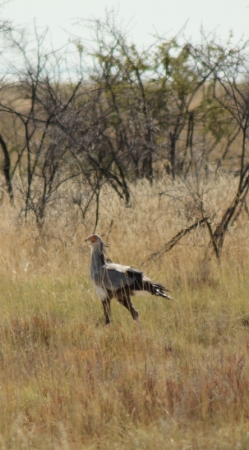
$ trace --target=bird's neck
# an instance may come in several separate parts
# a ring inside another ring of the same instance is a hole
[[[94,271],[95,271],[101,266],[105,264],[105,256],[103,250],[101,250],[98,248],[92,248],[91,251],[91,272]]]

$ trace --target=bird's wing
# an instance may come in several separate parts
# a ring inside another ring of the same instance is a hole
[[[131,292],[140,291],[146,291],[153,295],[164,296],[162,297],[171,298],[163,293],[169,290],[159,283],[155,282],[148,277],[141,271],[134,269],[129,266],[125,266],[113,263],[107,263],[101,267],[95,275],[94,282],[100,287],[106,290],[117,291],[121,289],[125,289],[130,288]]]
[[[131,287],[138,278],[141,280],[141,286],[142,284],[142,277],[143,273],[134,269],[129,266],[125,266],[113,263],[109,263],[104,265],[98,273],[97,278],[99,278],[94,280],[101,286],[108,290],[117,290],[129,287]]]

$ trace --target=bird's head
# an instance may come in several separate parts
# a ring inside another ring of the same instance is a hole
[[[102,251],[104,248],[105,244],[100,237],[96,234],[91,234],[93,235],[89,235],[85,240],[85,242],[87,242],[92,250],[95,249],[99,248]]]

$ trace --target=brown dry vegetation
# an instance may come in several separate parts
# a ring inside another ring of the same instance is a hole
[[[84,224],[77,208],[68,214],[61,214],[60,206],[50,214],[41,235],[33,224],[19,225],[15,209],[2,203],[0,270],[1,300],[0,337],[0,448],[5,449],[202,449],[246,449],[249,445],[249,307],[248,303],[249,235],[248,217],[242,214],[227,234],[220,266],[214,259],[203,261],[208,241],[207,230],[201,228],[184,237],[177,246],[157,260],[149,262],[148,257],[195,218],[195,210],[189,191],[177,182],[164,181],[152,188],[144,182],[133,187],[132,208],[124,208],[111,192],[103,189],[102,194],[98,232],[110,244],[109,253],[113,260],[142,268],[150,275],[170,288],[177,301],[171,302],[151,297],[138,297],[133,301],[140,313],[142,332],[123,307],[113,301],[113,322],[109,327],[104,326],[102,307],[89,281],[89,255],[83,239],[91,232],[94,222],[94,212],[90,210]],[[205,187],[204,202],[210,216],[220,218],[223,210],[231,200],[226,194],[226,186],[236,185],[236,180],[221,178]],[[161,188],[166,186],[171,196],[157,195]],[[174,195],[184,199],[182,209],[174,201]]]

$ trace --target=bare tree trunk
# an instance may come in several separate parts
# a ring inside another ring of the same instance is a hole
[[[144,157],[142,163],[142,173],[143,177],[147,178],[152,186],[153,182],[153,171],[152,158],[152,154],[150,151],[149,154]]]
[[[7,191],[9,195],[10,201],[13,205],[14,199],[12,185],[11,181],[10,170],[10,159],[9,154],[6,143],[5,142],[2,136],[0,134],[0,144],[2,148],[4,156],[4,165],[3,170],[7,188]]]
[[[172,178],[175,179],[176,163],[176,137],[174,133],[170,132],[170,158],[171,170]]]

